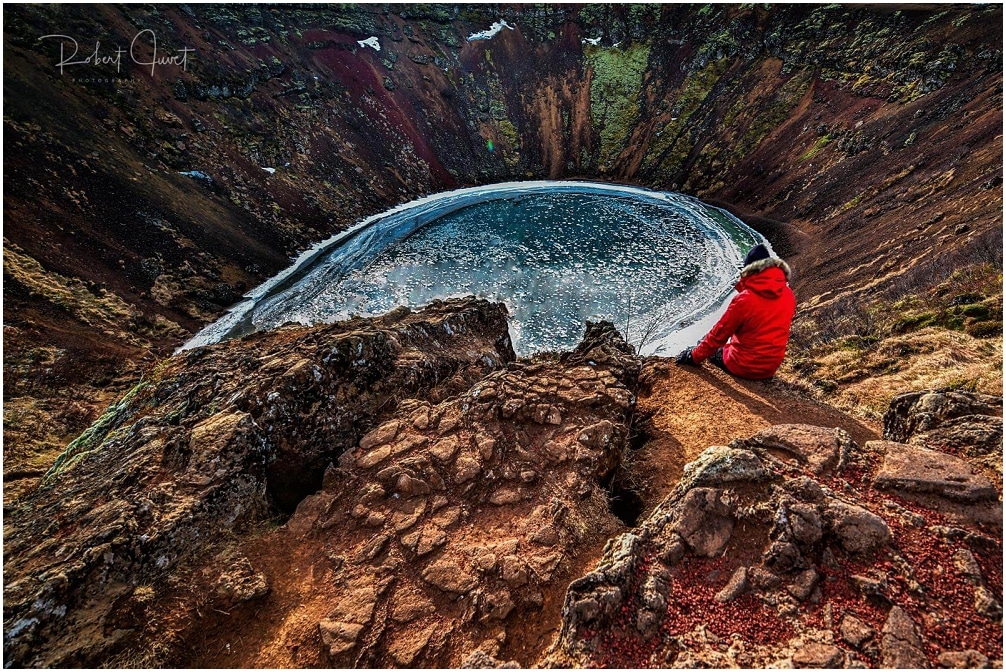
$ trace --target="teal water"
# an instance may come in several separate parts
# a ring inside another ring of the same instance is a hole
[[[730,293],[745,252],[762,238],[729,215],[677,194],[590,183],[518,183],[445,194],[376,218],[354,235],[334,243],[278,286],[253,297],[243,314],[244,332],[294,321],[310,324],[384,313],[398,306],[418,307],[436,299],[473,295],[506,302],[511,315],[511,336],[518,355],[571,348],[581,340],[586,320],[610,319],[641,351],[657,352],[673,340],[668,338],[713,313]],[[450,207],[429,207],[450,202]]]

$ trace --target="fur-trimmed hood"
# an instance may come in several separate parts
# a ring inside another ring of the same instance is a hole
[[[735,290],[739,293],[746,291],[751,291],[767,299],[777,299],[785,295],[788,290],[788,282],[790,275],[790,269],[785,262],[777,258],[770,257],[750,263],[742,270],[741,277],[735,285]]]
[[[741,272],[741,279],[745,278],[761,272],[769,268],[779,268],[784,272],[787,283],[791,277],[791,270],[787,263],[780,258],[770,257],[753,262],[744,267]]]

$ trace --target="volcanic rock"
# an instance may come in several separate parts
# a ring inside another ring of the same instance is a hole
[[[689,491],[681,502],[673,528],[696,554],[705,557],[712,557],[720,553],[728,542],[733,529],[732,507],[724,497],[725,493],[721,490],[706,488],[696,488]]]
[[[846,449],[857,467],[849,476],[835,478],[842,470],[807,470],[801,460],[776,459],[765,438],[785,436],[791,427],[767,429],[728,448],[712,448],[684,468],[684,476],[673,491],[632,533],[620,536],[593,570],[571,583],[563,607],[563,629],[546,662],[563,666],[607,664],[612,645],[627,653],[618,663],[643,666],[651,661],[673,661],[675,665],[717,665],[827,667],[870,665],[928,667],[930,663],[918,623],[933,624],[945,620],[974,623],[974,616],[962,611],[975,588],[976,566],[996,559],[995,552],[955,552],[960,573],[945,580],[949,566],[927,573],[941,561],[929,559],[917,549],[944,548],[937,526],[890,525],[885,517],[897,514],[899,505],[883,504],[872,494],[872,475],[860,449],[850,440]],[[909,591],[938,590],[947,610],[936,604],[921,611],[916,603],[902,601],[906,585]],[[670,587],[664,605],[646,596],[655,571],[667,572]],[[836,430],[801,428],[800,436],[829,437],[828,445],[838,445]],[[854,659],[833,643],[841,640],[858,650],[863,659]],[[711,643],[731,635],[731,658]],[[900,555],[899,537],[908,539],[912,562]],[[997,607],[975,593],[978,600],[994,619]],[[652,633],[657,628],[672,645],[655,643]],[[874,614],[878,604],[890,610],[882,621]],[[615,596],[612,609],[605,609],[602,596]]]
[[[984,453],[999,447],[1001,451],[1003,406],[1001,397],[962,392],[942,391],[922,391],[902,394],[893,398],[883,419],[884,439],[891,441],[915,443],[917,438],[922,444],[967,445],[973,450]],[[973,423],[989,428],[987,432],[971,431]],[[958,437],[958,441],[953,440],[954,435]]]
[[[787,589],[790,594],[798,600],[802,601],[806,600],[810,597],[817,586],[820,577],[815,570],[812,568],[798,573],[793,583],[789,585]]]
[[[223,601],[224,608],[229,608],[265,596],[269,590],[268,582],[265,576],[253,568],[247,557],[241,557],[234,559],[225,556],[215,559],[226,567],[217,580],[217,594]]]
[[[117,585],[151,585],[162,591],[167,580],[212,566],[222,544],[234,534],[274,515],[274,506],[291,507],[306,494],[320,487],[326,466],[364,439],[372,447],[392,439],[400,424],[382,417],[395,397],[443,394],[451,389],[436,383],[454,371],[454,382],[479,379],[490,367],[514,359],[507,340],[505,308],[484,301],[458,300],[414,313],[310,328],[287,329],[182,353],[167,361],[157,383],[142,383],[118,404],[123,409],[70,448],[51,470],[47,485],[32,496],[32,516],[13,514],[6,519],[19,550],[4,569],[14,586],[5,592],[6,617],[27,623],[6,641],[8,659],[49,665],[76,664],[102,659],[104,646],[99,640],[86,653],[55,644],[74,635],[62,628],[63,619],[84,608],[98,614],[112,605]],[[239,564],[216,574],[228,601],[239,603],[261,596],[269,581]],[[368,526],[380,524],[382,512],[373,510],[377,490],[369,489],[360,500],[358,512]],[[393,484],[409,497],[425,487],[421,468]],[[432,326],[445,319],[466,324],[465,342]],[[105,641],[108,647],[122,646],[121,638],[140,634],[134,630]],[[375,469],[383,467],[397,448],[377,459],[370,453]],[[331,630],[334,646],[345,645],[344,630]],[[192,598],[183,598],[173,609],[198,608]],[[41,536],[36,521],[45,519],[49,532]],[[64,548],[54,566],[50,548]],[[395,518],[400,529],[415,521]]]
[[[602,486],[619,460],[628,434],[623,377],[635,366],[616,332],[609,330],[595,336],[589,353],[610,363],[591,367],[590,377],[574,372],[582,364],[516,365],[491,373],[463,393],[428,407],[429,424],[405,422],[417,412],[411,403],[402,409],[402,417],[388,419],[382,428],[401,420],[394,433],[387,429],[383,438],[396,448],[377,463],[366,459],[376,448],[356,447],[316,496],[325,506],[299,506],[286,529],[310,530],[341,556],[356,559],[340,568],[340,584],[364,583],[393,570],[397,579],[376,600],[375,615],[391,606],[391,621],[346,649],[343,660],[365,659],[370,664],[392,666],[454,661],[478,646],[476,623],[496,623],[502,631],[540,611],[544,591],[561,575],[567,558],[574,558],[584,537],[614,530],[615,520],[607,510]],[[508,417],[503,406],[516,394],[531,390],[562,419],[559,424],[537,422],[534,409],[521,407]],[[578,459],[555,466],[543,446],[551,442],[577,452]],[[573,399],[585,396],[584,383],[592,390],[589,406],[562,399],[557,390],[574,390]],[[577,439],[589,428],[603,427],[603,440],[586,444]],[[593,522],[590,530],[572,525],[586,516]],[[447,631],[455,633],[441,645],[433,640]],[[402,600],[415,600],[423,607],[408,610]],[[579,484],[574,497],[567,486],[568,482]],[[599,609],[610,608],[605,598],[598,602]],[[485,390],[512,390],[488,395]]]
[[[337,657],[353,648],[364,626],[360,624],[323,619],[319,624],[319,630],[324,644],[328,647],[329,655]]]
[[[830,532],[837,536],[843,548],[851,553],[867,553],[875,551],[887,544],[891,537],[890,529],[883,518],[862,507],[838,501],[829,502],[824,514]]]
[[[930,667],[928,659],[922,650],[922,641],[918,634],[915,623],[901,607],[896,606],[891,609],[882,631],[883,636],[881,645],[882,663],[884,667],[905,669]]]
[[[983,669],[989,667],[989,659],[978,651],[970,649],[963,651],[952,651],[942,652],[938,657],[938,663],[940,667],[948,669]]]
[[[740,596],[748,588],[748,572],[746,567],[738,567],[731,576],[727,584],[714,596],[716,601],[725,603],[733,600]]]
[[[792,656],[793,666],[799,669],[832,669],[841,667],[845,657],[844,652],[837,646],[815,642],[811,642],[799,648]]]
[[[842,619],[840,626],[840,632],[843,640],[854,647],[859,648],[876,634],[874,630],[853,615],[849,614],[845,614]]]
[[[827,429],[808,425],[795,424],[791,425],[777,425],[761,431],[750,437],[747,442],[749,446],[758,446],[770,451],[781,452],[796,458],[800,463],[806,464],[814,474],[824,474],[841,467],[854,444],[848,433],[840,429]]]
[[[878,450],[884,454],[883,464],[874,481],[875,487],[903,492],[933,494],[953,500],[967,502],[995,500],[999,493],[988,479],[974,474],[966,461],[956,456],[915,446],[886,441],[868,443],[866,448]]]

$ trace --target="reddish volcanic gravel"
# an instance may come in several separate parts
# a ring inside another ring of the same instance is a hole
[[[877,645],[892,604],[901,605],[916,623],[925,641],[925,652],[933,662],[942,651],[974,649],[994,660],[1002,658],[1002,626],[975,612],[974,587],[954,568],[954,554],[961,549],[971,550],[992,593],[1002,595],[1002,549],[972,536],[946,540],[933,531],[938,527],[962,527],[949,516],[887,491],[876,491],[870,483],[881,462],[879,454],[861,454],[841,475],[820,480],[835,492],[849,497],[886,519],[892,534],[892,546],[871,557],[853,556],[830,544],[834,562],[816,562],[822,599],[816,604],[806,603],[798,619],[814,629],[832,629],[835,643],[872,665],[880,665],[879,645],[855,651],[842,640],[840,626],[845,613],[856,617],[877,631]],[[635,628],[640,586],[654,562],[652,550],[636,568],[628,589],[628,598],[610,627],[602,630],[584,629],[579,634],[584,641],[597,638],[592,667],[646,667],[670,663],[678,646],[677,638],[704,624],[710,633],[725,639],[736,633],[751,645],[779,645],[794,636],[793,622],[781,616],[751,592],[723,605],[713,598],[737,566],[758,560],[732,553],[710,560],[690,556],[671,570],[667,613],[657,633],[646,641]],[[886,579],[882,596],[865,595],[849,578],[855,575]],[[920,517],[921,522],[913,524],[897,513],[898,507]],[[792,466],[784,471],[810,476],[805,470]]]
[[[842,570],[817,569],[826,577],[821,586],[826,601],[833,601],[834,607],[847,608],[879,632],[886,619],[886,609],[880,609],[863,599],[845,577],[854,574],[867,574],[870,569],[882,569],[888,581],[886,596],[910,613],[926,641],[926,652],[932,660],[943,650],[976,649],[993,660],[1002,658],[1002,625],[976,613],[974,605],[974,588],[954,568],[953,555],[960,549],[969,549],[978,563],[989,588],[996,595],[1002,596],[1002,548],[968,543],[963,539],[950,541],[937,537],[933,531],[936,526],[959,527],[948,516],[891,492],[879,491],[871,487],[872,475],[879,466],[879,456],[863,454],[869,467],[854,466],[843,471],[842,475],[828,480],[828,485],[838,492],[847,492],[851,487],[859,500],[885,519],[891,529],[895,549],[907,562],[913,579],[921,588],[913,593],[906,578],[892,561],[891,551],[885,551],[885,557],[856,562],[839,558]],[[892,502],[921,517],[925,521],[918,527],[906,524],[883,505]],[[841,610],[836,608],[834,625],[837,639]]]
[[[757,644],[768,644],[780,641],[792,636],[792,627],[780,618],[776,611],[750,594],[746,594],[726,604],[715,602],[714,596],[738,566],[737,559],[723,556],[715,559],[691,559],[672,574],[672,589],[669,595],[669,607],[662,631],[675,635],[690,631],[700,624],[705,624],[712,634],[725,638],[734,633],[740,634],[746,642]],[[708,581],[710,574],[719,577],[717,582]]]
[[[634,621],[638,606],[638,587],[652,564],[651,556],[638,565],[630,586],[630,599],[621,607],[619,615],[608,630],[600,635],[593,664],[598,667],[646,667],[671,661],[658,660],[651,662],[655,653],[674,646],[672,639],[693,631],[698,625],[705,625],[708,631],[718,637],[727,639],[734,633],[740,634],[746,642],[761,645],[776,643],[794,636],[792,626],[780,618],[775,610],[749,593],[726,604],[717,603],[713,598],[738,565],[737,559],[724,556],[713,559],[690,558],[672,570],[667,611],[659,631],[648,640],[639,635]],[[585,629],[581,631],[581,638],[588,641],[597,635],[595,630]]]
[[[914,570],[915,580],[922,586],[923,598],[909,602],[896,601],[908,611],[925,635],[928,655],[933,658],[943,650],[975,649],[992,659],[1002,658],[1002,626],[975,612],[974,604],[974,588],[958,574],[954,567],[953,555],[958,549],[967,548],[978,558],[983,553],[978,549],[970,547],[962,540],[951,543],[938,539],[914,529],[898,526],[895,532],[899,548]],[[1001,586],[1001,551],[999,551],[998,574],[987,574],[991,588],[993,579]],[[928,618],[926,612],[939,613],[939,620]]]

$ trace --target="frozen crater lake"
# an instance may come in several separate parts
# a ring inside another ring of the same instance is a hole
[[[580,341],[586,320],[611,320],[643,354],[668,354],[694,342],[714,323],[731,294],[746,250],[765,239],[728,213],[684,195],[602,183],[541,181],[499,184],[431,195],[369,218],[305,252],[292,266],[251,292],[224,317],[204,329],[183,347],[192,348],[294,321],[306,324],[327,323],[351,317],[380,315],[398,306],[419,307],[435,299],[474,295],[506,303],[510,313],[511,338],[518,355],[571,348]]]

